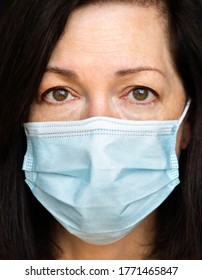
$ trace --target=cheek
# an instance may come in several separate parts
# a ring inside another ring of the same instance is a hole
[[[47,121],[49,120],[51,116],[48,115],[50,115],[48,110],[47,110],[45,106],[42,106],[36,102],[33,102],[30,108],[30,110],[28,120],[30,122],[40,122]]]
[[[28,122],[32,122],[37,121],[39,117],[36,108],[37,110],[37,106],[33,103],[32,102],[30,109],[28,118]]]

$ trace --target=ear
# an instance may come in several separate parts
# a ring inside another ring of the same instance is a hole
[[[182,131],[180,147],[182,149],[186,149],[188,147],[191,137],[191,126],[189,121],[187,120],[186,120],[183,122]]]

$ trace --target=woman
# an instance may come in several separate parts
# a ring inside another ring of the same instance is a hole
[[[0,183],[0,237],[1,259],[202,259],[202,198],[201,189],[202,151],[201,80],[202,64],[201,27],[202,5],[201,1],[65,1],[14,0],[1,26],[0,67],[1,140],[0,157],[1,162]]]

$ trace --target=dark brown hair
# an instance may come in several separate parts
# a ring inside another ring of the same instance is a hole
[[[36,93],[52,52],[62,34],[70,13],[79,6],[100,2],[117,2],[113,1],[45,0],[13,0],[0,22],[0,141],[0,259],[50,259],[55,258],[52,254],[54,245],[50,235],[51,216],[34,198],[25,184],[22,168],[23,159],[26,149],[26,142],[22,125],[27,119],[30,106]],[[190,117],[192,138],[188,149],[182,153],[180,160],[180,173],[181,183],[159,208],[157,235],[154,244],[153,256],[160,259],[202,259],[202,77],[202,4],[201,0],[190,1],[186,0],[137,1],[117,1],[121,2],[133,2],[146,5],[163,3],[167,15],[169,28],[168,35],[173,61],[186,90],[187,95],[191,97],[192,101]]]

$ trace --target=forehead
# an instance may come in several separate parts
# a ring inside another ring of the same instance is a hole
[[[112,3],[110,4],[90,5],[79,8],[72,13],[68,21],[63,35],[56,47],[51,57],[50,63],[57,63],[65,66],[66,62],[68,67],[83,63],[91,64],[95,65],[95,59],[98,63],[104,61],[114,67],[118,64],[131,63],[135,63],[140,64],[149,63],[161,64],[165,62],[165,64],[171,61],[170,56],[167,37],[167,30],[165,20],[159,8],[153,5],[147,7],[134,4]]]

